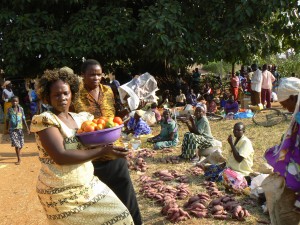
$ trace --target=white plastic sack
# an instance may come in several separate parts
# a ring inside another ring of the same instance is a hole
[[[150,126],[154,125],[156,123],[156,119],[155,114],[151,109],[147,111],[146,112],[143,116],[142,119]]]
[[[123,98],[127,95],[129,95],[129,98],[127,100],[128,105],[130,109],[130,110],[134,110],[138,108],[141,99],[142,100],[143,100],[150,103],[155,102],[157,102],[158,97],[154,93],[158,90],[157,83],[154,77],[147,72],[137,77],[136,77],[129,82],[123,85],[121,85],[118,89],[121,101],[123,104],[127,101]]]
[[[261,186],[263,181],[266,180],[264,179],[270,175],[268,174],[261,174],[257,176],[252,179],[250,187],[251,191],[251,194],[257,197],[259,197],[259,194],[263,192],[263,190]]]

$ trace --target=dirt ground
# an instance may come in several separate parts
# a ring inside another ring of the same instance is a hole
[[[0,183],[0,203],[1,207],[0,214],[0,225],[9,225],[24,224],[28,225],[47,224],[47,220],[42,207],[39,202],[35,189],[36,182],[40,166],[40,163],[38,159],[38,152],[33,134],[25,136],[25,144],[22,150],[22,160],[20,165],[14,165],[17,160],[14,148],[10,146],[9,136],[7,135],[0,134],[0,172],[1,176]]]

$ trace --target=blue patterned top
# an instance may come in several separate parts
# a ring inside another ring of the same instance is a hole
[[[136,120],[132,117],[131,117],[127,125],[128,129],[134,131],[134,136],[144,135],[149,134],[151,133],[151,129],[145,121],[140,118],[136,123]]]
[[[12,107],[8,109],[7,119],[9,122],[9,130],[19,129],[23,129],[23,125],[22,120],[23,118],[25,121],[25,116],[23,108],[20,106],[18,106],[18,110],[16,113]]]

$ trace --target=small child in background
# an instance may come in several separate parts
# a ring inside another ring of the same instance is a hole
[[[28,134],[30,134],[30,132],[26,122],[25,116],[23,108],[19,105],[19,97],[15,96],[11,98],[12,105],[13,106],[8,109],[7,120],[7,129],[8,129],[11,141],[12,147],[15,147],[15,149],[18,161],[14,164],[19,165],[21,161],[20,155],[20,152],[23,147],[24,143],[23,122],[25,124]]]

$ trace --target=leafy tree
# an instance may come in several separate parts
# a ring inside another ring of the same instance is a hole
[[[132,1],[126,0],[118,1],[66,0],[62,1],[52,0],[1,0],[0,19],[0,65],[8,75],[36,76],[48,68],[58,67],[67,65],[73,68],[78,72],[83,58],[97,58],[106,69],[126,67],[130,70],[135,69],[144,72],[146,67],[149,72],[162,74],[166,71],[176,70],[197,63],[223,60],[230,63],[250,61],[256,55],[266,55],[293,47],[298,51],[300,37],[299,4],[297,0],[281,0],[276,1],[262,0],[212,0],[208,1],[200,0],[136,0]]]

